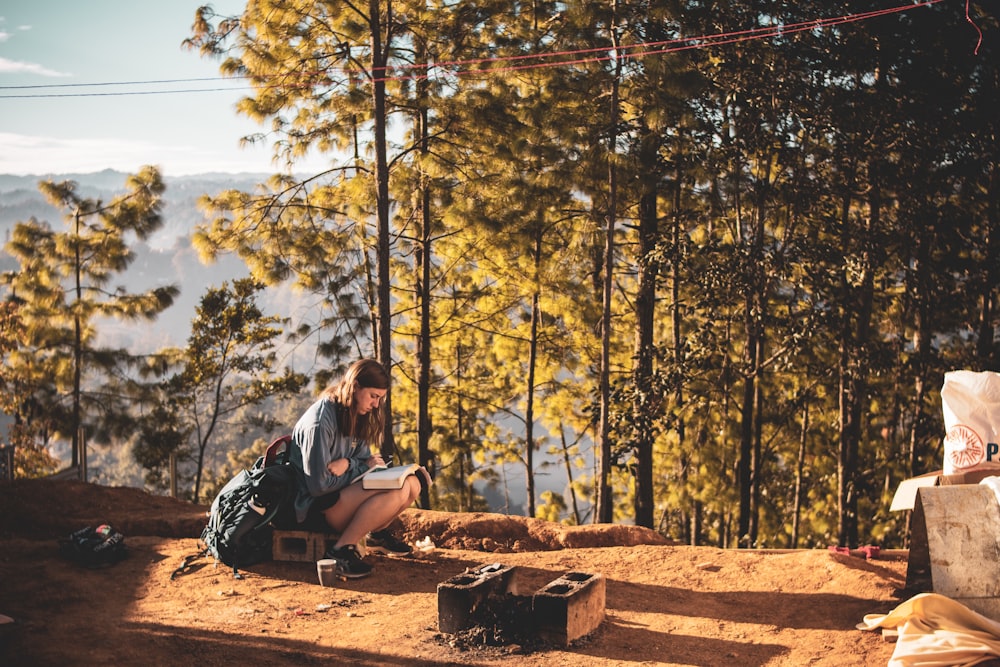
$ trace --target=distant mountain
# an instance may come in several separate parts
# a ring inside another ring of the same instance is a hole
[[[38,190],[38,182],[49,180],[56,182],[76,181],[81,197],[108,199],[123,191],[127,173],[109,170],[88,174],[0,175],[0,229],[6,242],[8,232],[16,222],[26,220],[32,217],[48,221],[55,227],[61,224],[59,211],[50,206]],[[177,239],[189,235],[194,226],[205,219],[196,206],[197,199],[204,194],[214,195],[228,189],[252,190],[259,183],[267,179],[269,175],[248,173],[237,174],[208,173],[203,175],[163,177],[167,187],[164,197],[164,227],[149,240],[149,245],[156,249],[171,248]]]
[[[126,174],[110,169],[104,171],[86,174],[51,174],[29,175],[18,175],[0,174],[0,194],[19,189],[36,190],[38,181],[51,180],[59,182],[67,180],[72,180],[96,189],[113,190],[122,188]]]
[[[127,173],[110,169],[106,169],[100,172],[27,175],[0,174],[0,194],[17,189],[26,189],[35,190],[38,182],[46,180],[62,181],[73,180],[84,186],[102,190],[113,191],[122,189]],[[173,182],[217,183],[254,183],[267,179],[270,174],[258,173],[242,173],[232,174],[217,172],[210,172],[204,174],[180,176],[175,177],[165,176],[164,180],[169,184]]]
[[[214,195],[227,189],[251,190],[268,178],[268,174],[236,174],[209,173],[195,176],[165,177],[163,227],[145,243],[136,243],[133,247],[136,257],[128,271],[115,280],[115,286],[122,284],[134,292],[165,284],[177,284],[181,292],[175,304],[151,324],[121,323],[113,320],[100,325],[103,343],[118,347],[126,347],[136,353],[150,352],[165,346],[183,346],[190,332],[190,323],[205,289],[249,275],[242,261],[233,256],[223,256],[212,265],[202,265],[190,244],[190,233],[206,219],[197,206],[197,200],[204,194]],[[50,205],[37,189],[38,181],[77,181],[80,196],[108,200],[123,190],[127,173],[111,170],[88,174],[0,175],[0,240],[6,243],[15,224],[33,218],[47,222],[55,229],[63,229],[62,213]],[[284,316],[302,316],[302,298],[286,286],[268,290],[259,303],[269,314]],[[17,263],[0,247],[0,271],[17,270]],[[312,353],[305,349],[296,351],[296,357],[306,359]],[[309,371],[296,362],[296,370]]]

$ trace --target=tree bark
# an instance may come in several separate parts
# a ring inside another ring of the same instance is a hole
[[[371,29],[372,89],[374,113],[375,179],[377,230],[377,289],[375,350],[377,358],[386,370],[391,373],[392,365],[391,330],[390,237],[390,219],[389,176],[387,155],[386,78],[386,54],[383,50],[382,31],[389,26],[388,16],[391,11],[391,1],[386,2],[386,19],[383,25],[379,0],[369,0]],[[386,394],[383,408],[390,417],[386,421],[381,449],[384,456],[392,456],[395,452],[390,389]]]
[[[639,282],[635,305],[636,319],[635,367],[633,377],[635,388],[638,393],[633,406],[634,414],[633,423],[641,426],[635,434],[635,487],[634,508],[636,525],[650,528],[654,528],[653,449],[653,431],[649,427],[657,401],[652,395],[654,323],[657,271],[656,265],[644,260],[652,254],[655,245],[657,229],[657,192],[655,186],[643,193],[640,201],[639,224]]]
[[[608,179],[609,191],[605,233],[601,343],[601,354],[598,438],[600,453],[599,476],[597,483],[597,508],[595,521],[609,524],[613,519],[613,504],[610,479],[611,471],[611,445],[609,432],[610,422],[610,342],[616,219],[617,215],[617,175],[616,160],[617,128],[619,120],[619,85],[622,68],[621,57],[618,53],[617,14],[618,0],[613,3],[611,26],[611,35],[616,54],[610,104],[610,129],[608,143]]]
[[[419,333],[417,343],[418,371],[417,375],[418,407],[417,423],[418,463],[429,470],[433,469],[430,447],[432,428],[429,410],[431,366],[431,335],[430,331],[431,303],[432,214],[429,178],[421,171],[420,178],[419,205],[421,222],[420,235],[415,256],[417,283],[416,292],[419,303]],[[415,83],[419,108],[417,119],[421,156],[426,158],[430,150],[429,125],[426,79],[421,78]],[[430,490],[426,486],[421,489],[420,504],[423,509],[430,509]],[[423,39],[417,39],[417,54],[419,59],[426,60]]]

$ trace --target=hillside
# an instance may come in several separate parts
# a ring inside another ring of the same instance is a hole
[[[319,586],[313,563],[270,562],[250,567],[244,579],[234,579],[230,570],[201,557],[175,579],[170,578],[186,557],[196,554],[205,508],[125,488],[110,488],[75,482],[24,480],[0,486],[0,579],[0,612],[16,621],[0,633],[0,663],[7,665],[231,665],[505,665],[513,667],[627,665],[885,665],[894,648],[878,634],[855,629],[866,613],[885,613],[900,602],[899,591],[905,580],[905,560],[871,560],[816,550],[773,553],[671,545],[653,532],[629,526],[570,527],[517,517],[407,510],[399,529],[410,542],[429,537],[438,547],[424,559],[389,559],[371,556],[376,575],[327,588]],[[530,593],[570,570],[603,575],[607,583],[606,618],[596,632],[566,648],[525,644],[485,646],[469,637],[437,631],[437,584],[491,562],[517,567],[520,589]],[[85,570],[58,558],[57,541],[79,527],[110,521],[125,534],[130,557],[108,569]]]

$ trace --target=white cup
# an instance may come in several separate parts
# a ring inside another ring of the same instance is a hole
[[[326,587],[330,587],[334,586],[336,579],[336,560],[332,559],[321,559],[316,562],[317,568],[317,572],[320,585]]]

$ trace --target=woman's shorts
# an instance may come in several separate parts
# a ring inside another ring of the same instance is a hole
[[[316,498],[310,506],[304,522],[298,523],[294,506],[292,502],[286,503],[272,522],[275,527],[282,530],[302,530],[312,532],[329,532],[330,527],[325,518],[324,511],[335,504],[339,499],[339,492],[334,492]]]
[[[313,531],[328,531],[330,527],[325,518],[324,512],[335,504],[339,499],[340,491],[335,491],[315,498],[307,511],[306,519],[300,524],[301,529]]]

